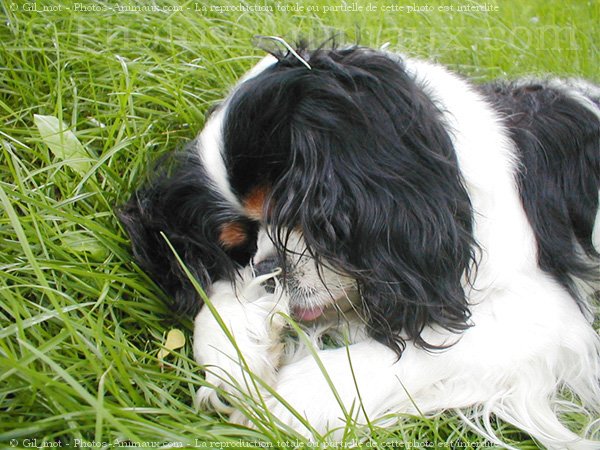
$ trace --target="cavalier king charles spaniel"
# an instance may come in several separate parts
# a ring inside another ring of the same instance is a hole
[[[488,439],[501,445],[490,419],[493,415],[514,425],[548,448],[599,449],[593,429],[600,406],[600,339],[594,328],[594,298],[600,276],[600,87],[579,79],[526,79],[474,84],[438,65],[383,51],[355,47],[309,50],[302,48],[267,56],[248,72],[211,114],[199,136],[167,164],[162,160],[153,181],[137,192],[119,213],[131,238],[134,257],[171,298],[176,312],[195,317],[194,355],[206,370],[207,385],[198,389],[198,404],[230,415],[233,421],[250,424],[260,420],[261,404],[283,424],[316,440],[319,435],[342,436],[347,422],[388,424],[400,414],[429,414],[452,409]],[[587,430],[571,431],[561,421],[561,414],[575,407],[593,419]],[[197,291],[200,284],[206,293],[206,301]]]

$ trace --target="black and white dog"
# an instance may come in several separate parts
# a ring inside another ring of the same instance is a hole
[[[356,47],[310,51],[303,49],[265,58],[244,77],[211,116],[197,139],[177,157],[177,165],[133,196],[120,215],[132,239],[135,258],[173,299],[179,313],[196,315],[194,351],[215,389],[202,387],[197,394],[201,404],[249,421],[237,410],[235,396],[253,395],[247,369],[264,380],[307,421],[301,420],[274,396],[263,394],[273,416],[304,434],[342,431],[346,421],[391,420],[394,413],[431,413],[456,408],[489,439],[497,441],[489,418],[492,414],[517,426],[549,448],[600,448],[589,431],[569,431],[557,417],[570,404],[557,393],[567,387],[592,418],[600,411],[600,343],[593,325],[593,291],[599,287],[600,87],[581,80],[525,80],[474,85],[440,66],[382,51]],[[303,325],[318,348],[316,356],[301,347],[286,352],[284,316],[284,312]],[[169,244],[208,293],[211,308],[205,307]],[[215,312],[234,337],[245,364],[217,319]],[[343,344],[323,347],[324,334]],[[228,402],[222,401],[222,392],[231,392]]]

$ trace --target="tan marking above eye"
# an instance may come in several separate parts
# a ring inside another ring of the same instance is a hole
[[[225,248],[230,249],[236,247],[245,243],[248,238],[246,231],[243,225],[238,222],[229,222],[222,225],[219,237],[220,244]]]
[[[264,185],[262,186],[258,186],[252,189],[248,195],[244,198],[243,203],[247,216],[255,220],[260,221],[264,219],[265,207],[265,203],[267,199],[271,189]]]

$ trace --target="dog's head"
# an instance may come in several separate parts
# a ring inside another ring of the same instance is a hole
[[[185,310],[195,310],[201,305],[161,233],[165,235],[191,271],[208,290],[215,279],[235,277],[236,268],[252,263],[260,274],[281,267],[280,278],[298,320],[311,320],[341,298],[356,297],[373,337],[400,351],[406,338],[427,346],[419,334],[428,323],[454,330],[465,329],[468,313],[462,284],[473,262],[472,213],[469,198],[462,182],[450,135],[434,102],[427,97],[396,56],[360,47],[340,50],[317,50],[266,58],[242,80],[210,118],[173,173],[135,195],[121,214],[130,235],[137,260]]]

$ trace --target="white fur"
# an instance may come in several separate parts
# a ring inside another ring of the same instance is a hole
[[[359,319],[351,311],[340,319],[325,315],[314,330],[337,328],[340,335],[347,329],[350,346],[317,350],[317,355],[332,381],[341,403],[336,398],[315,358],[306,350],[292,352],[293,357],[283,357],[279,337],[283,322],[270,319],[275,311],[287,311],[286,298],[280,294],[268,295],[245,275],[246,293],[240,297],[228,283],[215,283],[210,301],[226,323],[251,370],[267,382],[320,433],[332,432],[331,438],[341,437],[346,420],[385,422],[396,413],[428,413],[461,408],[461,416],[478,431],[500,445],[490,421],[492,413],[524,430],[545,446],[552,449],[599,449],[600,442],[586,441],[564,427],[556,418],[556,411],[565,405],[556,395],[560,387],[569,387],[591,411],[600,411],[600,345],[598,335],[566,291],[537,267],[534,236],[521,205],[515,181],[516,166],[513,147],[492,108],[462,80],[438,65],[405,59],[408,71],[438,105],[450,130],[462,173],[475,211],[475,236],[483,251],[473,290],[468,291],[473,326],[459,336],[433,327],[423,330],[428,343],[455,343],[446,351],[428,352],[409,343],[399,361],[392,350],[368,337]],[[241,386],[243,393],[250,393],[237,354],[206,306],[197,317],[194,348],[197,361],[223,369],[207,374],[207,381],[230,392],[236,391],[230,384]],[[276,418],[308,436],[312,434],[277,398],[267,397],[267,406]],[[202,388],[197,395],[203,403],[231,413],[210,388]],[[247,422],[238,410],[231,417],[237,421]],[[259,242],[259,259],[269,252]],[[319,335],[310,337],[317,344]]]
[[[259,379],[270,384],[275,383],[275,374],[283,349],[280,337],[285,322],[281,314],[287,314],[287,305],[279,300],[278,296],[268,294],[260,284],[269,277],[254,278],[252,271],[249,267],[240,273],[237,287],[228,282],[221,281],[214,284],[211,292],[210,301],[195,318],[194,331],[194,355],[197,362],[205,367],[207,386],[199,388],[196,399],[198,406],[207,406],[223,413],[232,413],[233,409],[219,398],[219,390],[232,394],[256,394],[259,383],[247,374],[252,373]]]
[[[209,119],[196,141],[196,151],[199,152],[203,166],[206,170],[214,187],[223,196],[224,200],[240,209],[242,208],[237,198],[231,189],[222,153],[223,149],[222,134],[222,126],[225,114],[225,108],[221,108],[214,113]]]
[[[221,194],[227,202],[242,209],[236,196],[232,191],[230,186],[223,156],[223,152],[222,127],[227,109],[227,101],[215,111],[215,112],[208,120],[196,141],[196,150],[200,155],[203,165],[206,169],[208,175],[211,179],[212,183]],[[263,59],[240,80],[240,84],[257,75],[276,62],[275,58],[269,55]]]
[[[513,277],[525,270],[535,270],[537,266],[535,240],[520,201],[515,179],[516,166],[513,143],[507,136],[500,119],[492,108],[463,80],[455,76],[443,67],[426,62],[408,59],[407,69],[430,97],[439,106],[451,135],[461,171],[475,212],[475,236],[483,251],[482,259],[474,289],[471,295],[472,304],[478,302],[478,290],[483,296],[492,285],[510,284]]]
[[[600,250],[600,208],[595,219],[595,226],[592,233],[592,241],[595,247],[599,252]],[[600,191],[599,193],[599,199],[600,197]]]
[[[293,290],[287,294],[295,297],[287,299],[292,313],[296,307],[305,310],[317,308],[322,309],[326,312],[333,310],[344,312],[350,309],[356,300],[357,289],[355,280],[341,275],[335,271],[325,266],[318,266],[306,251],[306,246],[300,232],[292,231],[286,243],[286,248],[288,252],[287,271],[288,278],[294,279],[296,284]],[[254,266],[267,259],[276,256],[276,250],[266,229],[261,227],[257,240],[257,251],[252,260]]]

